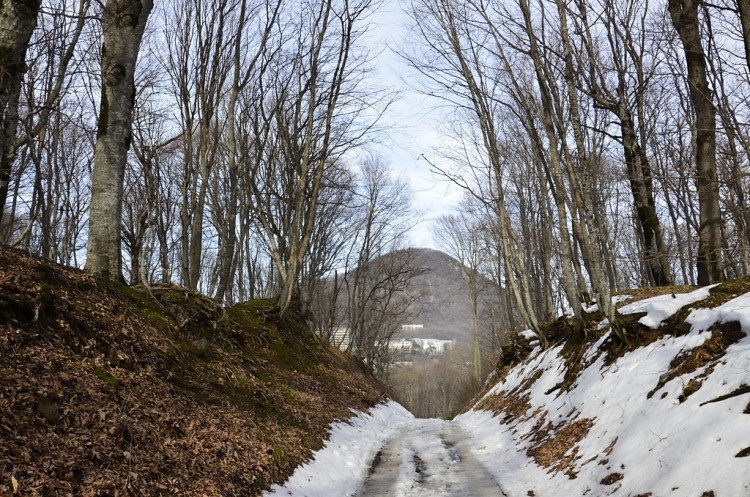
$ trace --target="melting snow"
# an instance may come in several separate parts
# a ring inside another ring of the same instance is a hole
[[[670,294],[653,297],[629,304],[622,307],[617,310],[622,314],[631,314],[635,313],[646,312],[647,314],[638,321],[642,324],[654,329],[659,327],[663,321],[675,314],[683,307],[698,301],[706,299],[709,295],[709,290],[717,285],[704,287],[689,293]]]
[[[334,423],[330,429],[330,437],[324,448],[317,452],[313,460],[299,467],[283,487],[276,485],[263,496],[279,495],[303,497],[341,497],[353,495],[362,484],[373,459],[381,446],[415,418],[404,407],[394,401],[390,401],[376,406],[367,413],[358,412],[355,416],[347,421]]]
[[[714,309],[693,310],[686,321],[692,326],[690,334],[679,337],[668,336],[629,353],[607,366],[598,349],[609,337],[608,333],[590,347],[584,357],[588,364],[569,391],[561,392],[558,387],[565,373],[560,346],[542,352],[537,348],[525,362],[516,366],[486,395],[505,394],[536,378],[525,393],[529,394],[527,413],[506,423],[490,411],[472,410],[457,417],[455,421],[469,436],[466,446],[500,484],[508,497],[607,496],[633,497],[640,494],[658,497],[697,497],[710,490],[718,497],[750,497],[750,459],[734,456],[750,446],[750,395],[737,395],[719,401],[715,400],[750,384],[750,294],[742,295]],[[391,438],[418,423],[396,402],[388,402],[331,428],[331,439],[309,464],[300,467],[283,487],[277,486],[268,494],[319,497],[352,496],[361,488],[375,453]],[[542,467],[526,454],[539,421],[557,424],[583,418],[593,421],[589,432],[568,451],[576,478]],[[674,378],[647,398],[676,356],[701,345],[712,335],[707,329],[716,322],[738,321],[749,336],[730,346],[721,360],[710,364],[712,371],[701,368]],[[688,293],[650,298],[621,308],[622,313],[646,312],[641,323],[654,329],[682,307],[708,297],[708,287]],[[702,380],[702,387],[685,399],[684,388],[693,378]]]

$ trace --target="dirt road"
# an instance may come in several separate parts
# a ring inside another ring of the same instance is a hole
[[[370,475],[358,497],[501,497],[505,495],[499,486],[479,462],[472,456],[465,443],[466,436],[459,427],[447,421],[431,419],[416,419],[383,447],[374,460]]]

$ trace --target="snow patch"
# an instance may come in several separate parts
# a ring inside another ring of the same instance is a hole
[[[415,417],[396,401],[388,401],[373,408],[367,413],[359,412],[351,419],[333,424],[329,430],[330,436],[323,449],[315,453],[314,460],[297,468],[293,475],[282,486],[274,485],[270,491],[262,494],[266,497],[274,495],[305,497],[328,497],[353,495],[361,485],[376,454],[382,445]]]
[[[750,330],[750,293],[735,298],[714,309],[694,309],[687,318],[686,322],[691,325],[691,332],[697,332],[705,330],[716,323],[725,323],[733,321],[738,321],[744,331]]]
[[[507,497],[607,496],[628,497],[639,495],[695,497],[712,490],[717,497],[750,496],[749,458],[735,456],[750,446],[749,394],[737,394],[743,386],[750,385],[750,292],[713,309],[693,310],[687,319],[692,332],[680,337],[667,336],[626,354],[608,365],[600,349],[612,334],[608,331],[584,353],[584,368],[568,391],[559,388],[565,374],[562,345],[543,351],[537,346],[525,361],[512,368],[485,396],[520,394],[527,397],[529,408],[513,420],[486,410],[470,410],[453,420],[470,437],[464,444],[501,486]],[[414,495],[444,495],[439,492],[421,493],[416,482],[422,477],[410,463],[417,451],[450,466],[451,457],[440,444],[421,437],[444,421],[416,421],[401,405],[391,401],[332,426],[330,440],[311,462],[300,467],[283,486],[276,486],[264,496],[279,495],[314,497],[352,496],[361,489],[374,456],[388,440],[409,433],[414,441],[405,445],[395,491],[399,497]],[[560,427],[586,418],[592,427],[567,451],[575,478],[539,465],[527,452],[538,443],[533,436],[543,424]],[[704,344],[713,334],[707,331],[713,324],[737,321],[748,336],[729,346],[724,356],[696,370],[676,377],[655,390],[676,357]],[[642,324],[655,328],[686,305],[705,299],[711,286],[688,293],[655,297],[623,307],[621,313],[646,312]],[[690,395],[685,395],[685,387],[692,381],[702,385]],[[446,494],[450,477],[445,471]],[[439,473],[443,466],[432,465]]]
[[[710,285],[688,293],[669,294],[652,297],[626,305],[617,310],[623,315],[643,312],[648,313],[638,321],[649,328],[655,329],[660,327],[663,321],[667,319],[679,311],[684,306],[706,299],[709,295],[709,290],[717,285]]]

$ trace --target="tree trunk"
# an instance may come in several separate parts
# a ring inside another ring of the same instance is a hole
[[[697,260],[697,280],[699,285],[706,285],[721,281],[722,275],[721,250],[721,218],[716,163],[716,112],[712,97],[713,93],[708,83],[706,59],[702,44],[698,14],[699,0],[669,0],[668,7],[673,24],[682,42],[687,66],[687,79],[691,100],[695,113],[695,139],[696,181],[700,211],[699,216],[699,242]]]
[[[533,63],[542,103],[541,116],[542,124],[548,143],[550,184],[557,208],[558,214],[562,253],[563,283],[566,295],[574,315],[578,319],[582,319],[582,309],[572,272],[571,262],[574,260],[567,223],[568,219],[565,197],[566,190],[562,173],[562,160],[557,145],[559,140],[555,131],[552,113],[553,105],[542,64],[537,42],[531,22],[530,8],[526,1],[522,1],[520,5],[524,18],[524,24],[529,40],[530,48],[528,54]],[[571,206],[571,215],[575,218],[575,209]]]
[[[26,54],[30,38],[36,26],[41,0],[0,0],[0,223],[2,220],[9,187],[11,168],[15,158],[16,149],[13,145],[16,135],[18,120],[18,105],[23,78],[27,70],[26,61]]]
[[[86,269],[94,275],[111,280],[123,280],[121,268],[121,236],[120,232],[124,175],[128,152],[131,142],[132,113],[135,95],[134,74],[140,44],[148,17],[153,7],[153,0],[110,0],[106,3],[102,16],[103,33],[102,60],[102,85],[97,137],[94,153],[94,163],[89,231],[89,238]]]
[[[750,0],[736,0],[739,13],[740,22],[741,22],[746,62],[750,69]]]
[[[648,270],[649,284],[657,286],[672,285],[672,278],[663,244],[663,238],[654,200],[651,171],[647,155],[638,142],[634,124],[629,110],[622,106],[618,112],[625,160],[639,228],[643,243],[643,259]]]

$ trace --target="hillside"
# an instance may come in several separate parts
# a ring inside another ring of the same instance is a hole
[[[253,301],[225,309],[196,293],[177,287],[155,287],[150,291],[97,281],[84,273],[52,264],[0,246],[0,495],[53,496],[257,495],[271,484],[282,481],[324,443],[330,422],[351,418],[350,408],[366,411],[384,398],[382,390],[356,362],[337,351],[320,345],[307,331],[298,315],[280,321],[271,301]]]
[[[413,311],[417,314],[415,321],[425,327],[420,330],[410,330],[403,333],[403,337],[450,339],[467,342],[471,341],[472,326],[470,300],[468,289],[463,279],[459,261],[447,254],[433,249],[420,248],[415,250],[414,265],[426,270],[410,282],[410,287],[415,291],[422,293],[423,297],[414,307]]]
[[[487,391],[469,410],[455,420],[469,434],[475,455],[500,479],[508,496],[607,495],[638,497],[736,497],[750,495],[750,475],[747,464],[750,453],[750,292],[750,279],[695,290],[663,289],[665,294],[635,301],[624,296],[619,310],[631,343],[618,344],[596,314],[590,315],[587,329],[576,332],[564,319],[548,326],[559,341],[547,351],[540,351],[528,333],[516,336]]]

